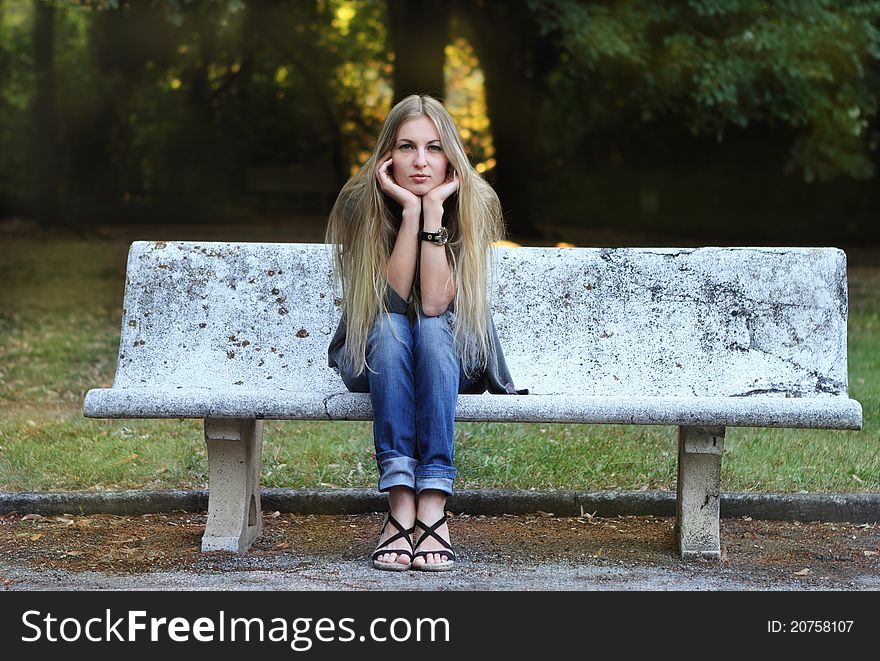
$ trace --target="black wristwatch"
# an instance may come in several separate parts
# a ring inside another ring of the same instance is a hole
[[[420,240],[428,241],[437,245],[445,245],[448,241],[448,233],[446,227],[442,227],[436,232],[432,232],[420,231],[419,236]]]

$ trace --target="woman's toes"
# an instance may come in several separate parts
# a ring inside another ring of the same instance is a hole
[[[379,561],[385,563],[391,563],[398,562],[405,565],[408,561],[407,557],[403,554],[390,552],[386,553],[379,557]]]

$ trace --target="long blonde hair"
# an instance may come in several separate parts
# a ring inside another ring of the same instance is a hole
[[[441,145],[459,180],[459,191],[447,200],[443,218],[449,234],[447,253],[456,287],[454,302],[455,318],[453,325],[455,348],[467,373],[485,366],[489,352],[489,302],[487,298],[493,267],[491,244],[505,237],[500,203],[496,193],[472,166],[452,117],[440,102],[428,95],[410,95],[395,105],[384,122],[372,154],[357,173],[344,185],[330,213],[325,240],[332,250],[334,290],[342,289],[343,313],[346,317],[347,331],[343,360],[359,376],[367,367],[366,356],[369,331],[377,315],[386,312],[385,291],[388,286],[387,265],[401,222],[401,207],[381,191],[375,173],[380,157],[392,150],[400,126],[409,119],[426,116],[432,120],[440,136]],[[417,261],[412,291],[414,310],[421,312],[421,304],[418,292],[419,266]]]

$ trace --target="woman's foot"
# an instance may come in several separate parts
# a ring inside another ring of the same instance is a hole
[[[416,502],[414,490],[405,487],[394,487],[389,490],[389,500],[390,518],[386,520],[377,545],[376,551],[387,550],[384,554],[374,555],[374,565],[379,568],[396,569],[395,564],[399,564],[403,570],[410,566],[413,549],[410,534],[401,535],[401,530],[393,524],[392,519],[397,522],[404,531],[410,531],[414,524],[416,513]],[[406,551],[400,554],[396,551]]]
[[[418,497],[417,516],[415,522],[416,551],[412,561],[412,568],[427,571],[439,571],[451,568],[455,560],[455,554],[451,546],[449,533],[445,518],[445,512],[446,494],[436,490],[423,490]]]

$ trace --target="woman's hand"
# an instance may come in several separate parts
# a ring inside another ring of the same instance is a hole
[[[404,210],[410,210],[421,211],[421,205],[422,201],[420,197],[398,185],[391,176],[389,170],[393,163],[393,159],[384,157],[380,160],[380,164],[376,171],[376,176],[379,182],[381,190],[400,203]]]
[[[443,183],[426,193],[423,200],[426,207],[434,207],[432,208],[442,207],[444,201],[459,189],[459,181],[454,170],[451,167]]]

